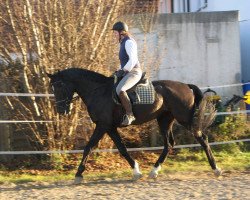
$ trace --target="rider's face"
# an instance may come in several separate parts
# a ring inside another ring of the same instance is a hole
[[[119,42],[119,38],[120,40],[119,36],[119,32],[115,30],[113,32],[114,39]]]

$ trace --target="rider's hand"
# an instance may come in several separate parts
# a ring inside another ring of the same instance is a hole
[[[115,73],[118,79],[119,78],[124,76],[126,72],[123,70],[121,69],[115,72]]]

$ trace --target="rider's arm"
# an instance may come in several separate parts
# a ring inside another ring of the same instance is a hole
[[[132,70],[138,62],[137,45],[135,41],[131,40],[127,40],[125,44],[125,48],[127,53],[129,57],[129,59],[127,63],[126,64],[123,69],[124,71],[128,71],[128,72]]]

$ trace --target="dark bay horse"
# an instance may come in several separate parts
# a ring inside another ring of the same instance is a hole
[[[75,182],[78,183],[83,179],[82,173],[84,172],[87,158],[93,147],[97,145],[100,139],[107,133],[113,141],[121,154],[127,161],[133,170],[134,178],[140,178],[141,174],[138,163],[129,155],[125,146],[117,130],[118,127],[121,127],[121,123],[124,112],[123,108],[119,105],[115,104],[112,98],[112,93],[114,85],[114,78],[105,76],[95,72],[83,69],[75,68],[70,68],[58,72],[54,74],[48,74],[56,101],[57,113],[62,114],[69,113],[70,106],[74,93],[78,94],[86,105],[89,114],[96,127],[88,143],[84,149],[83,156],[75,176]],[[202,103],[203,96],[200,90],[197,86],[169,80],[153,81],[153,83],[156,93],[155,103],[151,104],[133,105],[133,111],[136,118],[132,125],[139,125],[154,119],[157,119],[161,133],[164,139],[164,148],[162,152],[149,175],[152,178],[156,178],[163,162],[167,156],[169,151],[174,145],[174,139],[172,131],[172,126],[175,120],[180,124],[192,132],[194,136],[204,149],[211,167],[217,176],[221,175],[221,170],[217,167],[205,134],[202,131],[201,122],[197,125],[195,118],[195,113],[200,111],[204,112],[205,109],[198,106]]]

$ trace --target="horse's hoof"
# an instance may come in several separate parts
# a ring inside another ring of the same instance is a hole
[[[154,167],[150,173],[148,177],[148,178],[152,179],[156,179],[158,175],[158,173],[161,169],[161,168],[160,164],[158,167]]]
[[[153,170],[152,170],[149,175],[148,178],[152,179],[156,179],[158,175],[158,172],[157,172]]]
[[[133,175],[133,180],[135,181],[140,179],[141,177],[142,179],[142,174],[141,173],[137,173]]]
[[[74,184],[77,184],[75,185],[80,184],[81,184],[83,180],[83,177],[81,176],[76,176],[74,180]]]
[[[217,177],[218,177],[222,175],[222,170],[220,168],[216,168],[214,171],[214,175]]]

